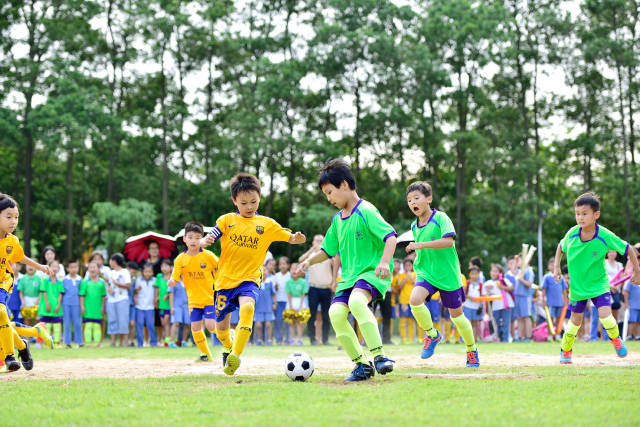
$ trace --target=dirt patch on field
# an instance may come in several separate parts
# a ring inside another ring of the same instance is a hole
[[[83,359],[79,358],[53,361],[36,361],[33,371],[20,370],[9,374],[0,375],[0,381],[10,381],[52,379],[58,380],[92,378],[134,378],[163,377],[182,375],[199,375],[203,374],[224,375],[218,358],[212,363],[195,362],[184,359],[143,359],[109,358]],[[417,357],[396,357],[396,374],[411,376],[423,376],[429,378],[470,378],[513,377],[513,373],[482,372],[484,368],[494,368],[515,369],[525,367],[548,366],[558,366],[559,356],[515,353],[480,353],[481,368],[465,374],[450,373],[403,372],[403,369],[447,369],[464,367],[465,361],[464,354],[439,353],[427,360],[422,360]],[[284,371],[284,360],[246,355],[242,360],[242,365],[236,375],[282,375]],[[640,353],[634,352],[622,360],[613,355],[574,355],[574,366],[627,366],[640,365]],[[335,357],[318,357],[314,359],[316,374],[325,374],[342,376],[352,368],[353,364],[342,354]]]

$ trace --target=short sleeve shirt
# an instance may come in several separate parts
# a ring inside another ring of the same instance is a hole
[[[117,302],[129,299],[129,290],[115,285],[115,280],[119,283],[123,284],[127,283],[131,285],[132,284],[131,275],[129,271],[125,268],[118,270],[110,270],[109,273],[110,280],[108,285],[110,289],[114,290],[114,295],[107,294],[107,302]]]
[[[629,291],[629,299],[628,303],[630,309],[640,310],[640,286],[632,284],[631,282],[627,282],[624,287],[624,291]]]
[[[32,277],[25,275],[20,278],[18,285],[18,290],[23,292],[24,296],[31,297],[37,297],[39,294],[41,284],[43,280],[38,275],[34,274]]]
[[[308,292],[309,286],[304,278],[298,278],[297,280],[289,279],[286,285],[286,289],[287,293],[294,297],[300,297]]]
[[[97,282],[90,279],[84,279],[80,285],[79,295],[84,297],[84,301],[85,313],[83,317],[89,319],[102,319],[103,303],[103,298],[107,295],[105,282],[100,277]]]
[[[563,296],[563,291],[568,288],[563,278],[560,282],[556,282],[552,274],[548,273],[543,279],[542,288],[546,290],[547,304],[551,307],[560,307],[564,305]]]
[[[182,280],[187,294],[188,303],[190,308],[202,308],[213,304],[214,292],[214,275],[218,266],[218,259],[213,253],[208,250],[202,250],[197,254],[192,256],[185,252],[181,253],[176,259],[174,263],[174,269],[172,273],[171,278],[176,281]]]
[[[158,305],[158,309],[165,310],[170,310],[170,302],[168,298],[165,301],[165,298],[168,294],[168,281],[164,279],[162,273],[156,275],[155,285],[158,289],[158,294],[159,300]]]
[[[6,234],[0,241],[0,289],[5,289],[9,295],[11,294],[14,284],[14,274],[10,264],[24,260],[24,253],[17,237],[12,234]]]
[[[53,284],[48,277],[42,284],[40,288],[40,300],[38,308],[38,315],[43,316],[58,317],[63,315],[62,304],[58,312],[54,312],[57,305],[60,294],[64,293],[64,287],[62,281],[58,280]],[[49,302],[51,311],[47,311],[44,296],[45,292],[47,294],[47,298]]]

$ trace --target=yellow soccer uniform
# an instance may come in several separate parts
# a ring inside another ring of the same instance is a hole
[[[221,253],[218,270],[215,277],[215,289],[219,290],[236,288],[244,282],[253,282],[260,286],[262,279],[262,267],[269,247],[273,241],[288,241],[291,235],[291,230],[283,227],[271,218],[257,215],[250,218],[246,218],[237,213],[229,213],[218,218],[216,225],[222,234],[219,239],[221,244]]]
[[[400,283],[404,282],[399,294],[399,304],[409,304],[411,295],[416,279],[416,275],[415,271],[410,273],[399,273],[397,280],[397,286],[400,286]]]
[[[14,284],[14,274],[10,263],[20,262],[26,257],[17,237],[12,234],[6,234],[4,238],[0,239],[0,289],[4,289],[9,295],[12,292]]]
[[[174,269],[170,278],[177,281],[182,279],[187,295],[189,309],[196,308],[203,308],[214,304],[214,278],[218,264],[218,259],[215,254],[208,250],[201,249],[197,255],[191,256],[184,252],[179,255],[174,262]]]

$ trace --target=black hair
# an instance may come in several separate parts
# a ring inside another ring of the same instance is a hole
[[[10,195],[6,194],[0,193],[0,212],[5,210],[6,209],[12,208],[19,207],[18,204]]]
[[[569,270],[568,269],[568,265],[565,265],[561,267],[562,274],[568,274]]]
[[[158,242],[155,240],[150,240],[146,242],[147,249],[152,243],[155,243],[158,247],[160,246]]]
[[[555,262],[555,257],[552,257],[548,259],[548,264],[552,262]]]
[[[412,183],[407,187],[406,191],[406,195],[414,191],[418,191],[420,192],[427,197],[431,196],[432,194],[432,190],[431,185],[424,181],[417,181]]]
[[[90,261],[94,261],[96,257],[98,257],[99,256],[102,260],[102,262],[97,264],[101,265],[103,264],[105,259],[102,253],[98,251],[94,251],[91,255],[90,257]]]
[[[574,202],[574,206],[582,206],[587,205],[591,207],[594,212],[600,211],[600,199],[595,193],[591,192],[587,192],[579,196]]]
[[[45,255],[48,251],[52,251],[54,254],[55,256],[56,252],[56,251],[54,247],[49,245],[43,248],[41,254],[41,259],[42,263],[44,263],[46,262]]]
[[[469,262],[474,266],[478,267],[479,269],[482,268],[483,264],[481,257],[475,256],[471,258]]]
[[[124,268],[125,266],[125,258],[123,254],[119,253],[115,253],[111,255],[110,260],[112,260],[116,262],[119,266]]]
[[[480,268],[474,265],[473,265],[469,268],[469,272],[475,271],[479,273],[480,272]]]
[[[126,264],[126,268],[137,270],[139,269],[139,264],[134,261],[128,261]]]
[[[354,176],[347,162],[340,158],[328,160],[323,166],[320,171],[320,175],[318,181],[318,186],[322,189],[323,185],[330,184],[337,188],[345,181],[351,190],[356,190],[356,184]]]
[[[48,264],[46,265],[51,266],[52,263],[57,262],[59,264],[61,263],[56,259],[55,258],[49,262],[48,263]]]
[[[496,268],[501,274],[504,273],[504,269],[502,265],[494,263],[490,265],[492,268]]]
[[[67,266],[69,266],[69,265],[74,263],[79,265],[79,261],[76,259],[73,258],[67,261]]]
[[[405,264],[403,263],[411,262],[413,265],[413,259],[409,257],[405,257],[402,261],[403,266]]]
[[[161,260],[161,265],[166,264],[170,266],[173,266],[173,262],[169,259],[165,258]]]
[[[145,268],[149,268],[153,270],[154,267],[152,263],[148,262],[145,262],[142,266],[142,270],[147,269]]]
[[[260,196],[261,187],[258,178],[253,175],[246,173],[239,173],[231,179],[230,184],[230,189],[232,198],[235,199],[239,193],[244,192],[249,192],[256,191]]]
[[[190,232],[195,232],[204,235],[204,230],[203,226],[204,225],[199,222],[195,221],[191,221],[186,223],[184,227],[185,231],[185,235]]]
[[[291,264],[291,263],[290,259],[286,256],[280,256],[282,257],[278,258],[278,263],[282,260],[284,259],[290,266]]]

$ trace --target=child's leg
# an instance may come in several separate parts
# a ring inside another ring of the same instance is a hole
[[[336,338],[345,350],[348,356],[356,363],[363,362],[364,358],[363,350],[359,343],[354,330],[348,320],[349,310],[348,306],[344,303],[336,302],[331,305],[329,311],[329,315],[332,326],[336,334]]]
[[[272,329],[273,325],[271,324],[274,322],[270,321],[265,321],[265,323],[267,334],[267,340],[268,342],[273,340],[273,333]]]
[[[470,322],[464,315],[462,305],[457,308],[449,308],[452,321],[463,340],[467,348],[467,351],[473,351],[477,349],[475,342],[473,328]]]
[[[144,336],[143,332],[144,326],[144,314],[143,310],[136,309],[135,314],[135,326],[137,345],[139,347],[143,347],[144,341]]]
[[[56,344],[60,344],[61,340],[62,330],[62,324],[58,322],[53,324],[53,331],[54,341]]]
[[[255,322],[255,328],[254,339],[256,340],[256,344],[262,343],[263,339],[263,322]]]
[[[162,333],[164,341],[164,342],[168,342],[170,335],[171,337],[170,326],[170,316],[168,315],[164,315],[161,320],[162,326]]]
[[[408,318],[407,316],[408,332],[407,334],[408,342],[412,344],[415,342],[415,327],[416,325],[414,319],[409,316]]]
[[[230,329],[230,321],[231,313],[228,313],[222,321],[216,321],[216,333],[218,338],[221,342],[224,347],[228,350],[232,348],[233,344],[230,338],[229,327]]]
[[[400,316],[399,319],[399,330],[401,338],[401,342],[402,344],[406,344],[408,343],[407,336],[407,327],[408,317],[406,316]]]
[[[375,356],[381,355],[384,356],[380,332],[377,326],[377,321],[373,313],[368,307],[368,305],[372,298],[371,294],[365,289],[355,288],[350,295],[348,307],[358,323],[362,334],[369,350]]]
[[[421,286],[414,286],[410,298],[410,307],[413,314],[418,325],[425,331],[428,336],[433,337],[437,337],[437,332],[434,327],[431,315],[427,307],[424,303],[429,295],[429,291]]]
[[[63,344],[70,346],[71,344],[72,317],[72,312],[70,306],[63,306]]]
[[[238,356],[242,354],[252,332],[253,317],[255,310],[255,299],[248,296],[240,296],[238,300],[240,305],[239,314],[239,320],[236,332],[236,336],[233,345],[233,353]]]
[[[158,342],[158,338],[156,334],[155,319],[155,312],[152,308],[152,310],[145,310],[145,323],[149,332],[149,343],[151,347],[157,346]]]
[[[192,313],[191,324],[191,329],[194,341],[201,353],[207,355],[211,360],[212,356],[208,346],[206,336],[202,327],[202,320],[195,320]],[[196,308],[191,310],[197,310]]]
[[[618,325],[614,317],[610,306],[602,306],[598,308],[598,314],[600,321],[610,340],[613,340],[619,337],[619,330]]]
[[[73,335],[73,340],[75,344],[81,345],[83,344],[82,325],[82,321],[80,307],[79,305],[77,306],[72,306],[72,312],[73,330],[74,328]]]
[[[563,351],[571,351],[575,340],[583,320],[584,313],[580,313],[572,312],[564,334],[562,340],[561,347]]]

